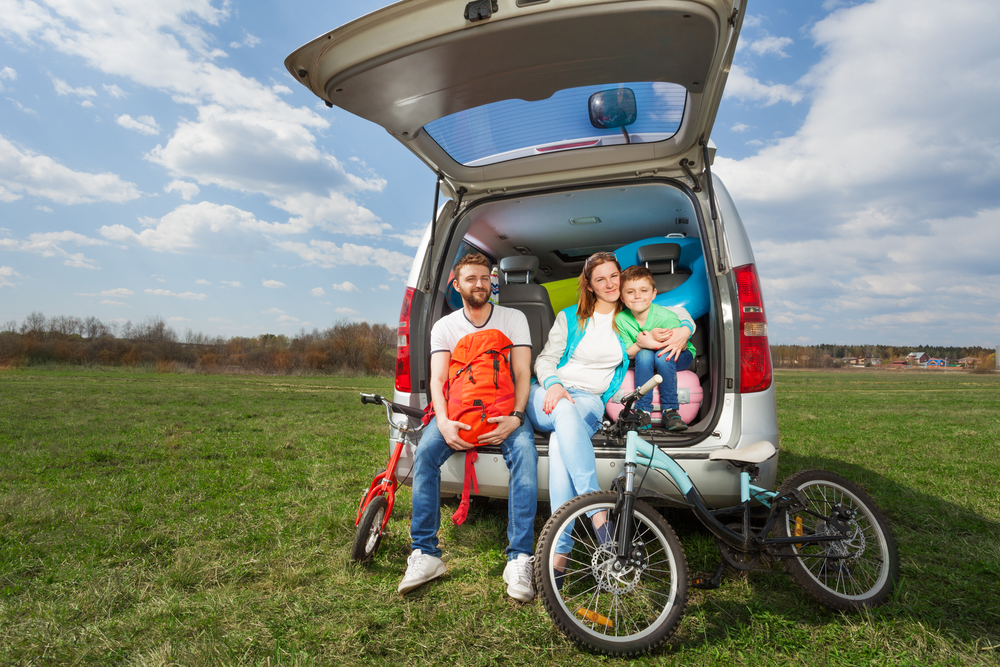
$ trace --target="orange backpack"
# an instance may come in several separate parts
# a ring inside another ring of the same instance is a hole
[[[464,441],[479,446],[478,437],[495,429],[497,424],[488,422],[489,418],[511,414],[515,404],[515,384],[510,358],[513,345],[507,336],[497,329],[488,329],[469,334],[460,339],[452,353],[449,369],[449,378],[444,388],[444,397],[448,405],[448,418],[472,426],[471,431],[460,430],[460,436]]]
[[[451,356],[448,379],[444,389],[444,397],[447,402],[448,418],[471,426],[471,430],[460,430],[459,435],[466,442],[479,447],[478,436],[494,431],[498,424],[486,421],[491,418],[510,414],[515,405],[515,384],[511,361],[512,342],[498,329],[487,329],[469,334],[460,339]],[[478,493],[478,483],[473,465],[478,456],[474,448],[466,451],[465,478],[461,503],[451,519],[456,526],[462,524],[468,514],[470,486]]]

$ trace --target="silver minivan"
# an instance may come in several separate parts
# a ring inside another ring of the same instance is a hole
[[[400,315],[394,401],[422,408],[429,402],[429,333],[434,322],[463,305],[451,285],[451,266],[468,251],[481,251],[500,267],[499,303],[524,311],[533,332],[533,359],[542,348],[557,311],[576,302],[576,281],[587,255],[613,250],[624,267],[642,262],[655,273],[659,304],[685,307],[695,319],[697,355],[681,400],[687,406],[689,429],[679,433],[653,428],[643,436],[669,454],[687,471],[707,502],[719,508],[739,502],[739,478],[724,460],[710,461],[709,454],[722,448],[741,448],[765,439],[778,447],[777,419],[765,311],[753,255],[741,218],[723,183],[710,172],[716,149],[709,139],[745,13],[742,0],[404,0],[324,34],[292,53],[284,62],[291,75],[326,102],[381,125],[431,168],[442,198],[415,254]],[[476,465],[481,495],[506,498],[509,475],[498,448],[483,447]],[[593,439],[601,485],[606,489],[622,469],[623,451],[609,446],[599,433]],[[442,493],[461,493],[464,457],[452,457],[442,469]],[[539,499],[548,500],[547,435],[535,434],[539,455]],[[671,499],[681,496],[667,479],[655,474],[643,487]],[[774,486],[777,456],[760,465],[760,485]],[[390,450],[401,435],[390,433]]]

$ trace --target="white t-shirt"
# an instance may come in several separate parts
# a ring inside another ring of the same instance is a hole
[[[431,354],[438,352],[452,352],[459,341],[468,334],[489,329],[498,329],[510,340],[514,347],[531,347],[530,329],[525,315],[519,310],[495,305],[487,321],[478,328],[467,318],[463,308],[437,321],[433,326],[431,333]]]
[[[572,387],[600,396],[607,390],[618,366],[622,363],[623,355],[620,341],[613,328],[614,313],[602,314],[595,312],[588,321],[585,333],[575,349],[572,356],[563,367],[559,368],[556,373],[564,387]]]

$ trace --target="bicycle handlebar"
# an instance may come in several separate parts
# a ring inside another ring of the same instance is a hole
[[[424,416],[424,411],[419,409],[393,402],[377,394],[365,394],[360,394],[362,404],[373,404],[382,405],[392,412],[416,419],[422,419]]]

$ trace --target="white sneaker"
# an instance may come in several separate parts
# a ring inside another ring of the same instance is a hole
[[[516,558],[508,561],[503,573],[503,581],[508,584],[506,592],[512,598],[521,602],[530,602],[535,596],[532,580],[534,557],[523,554],[519,554]]]
[[[424,554],[420,549],[414,549],[408,559],[408,564],[405,574],[398,587],[398,592],[403,595],[429,581],[446,574],[446,566],[440,558]]]

